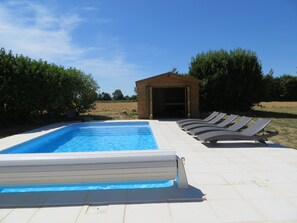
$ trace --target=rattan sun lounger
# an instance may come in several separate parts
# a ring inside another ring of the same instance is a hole
[[[224,128],[217,125],[218,126],[211,126],[203,127],[192,129],[191,129],[187,132],[191,135],[198,135],[204,133],[204,132],[215,131],[225,130],[230,131],[237,131],[239,130],[248,124],[252,119],[253,118],[249,117],[244,116],[240,118],[239,121],[236,122],[227,128]]]
[[[185,126],[193,124],[215,124],[222,120],[223,118],[226,114],[227,113],[219,113],[216,117],[207,122],[201,121],[191,121],[182,123],[178,126],[181,127],[183,129]]]
[[[236,140],[254,140],[266,144],[266,140],[270,137],[277,135],[278,133],[276,130],[275,132],[269,131],[264,131],[264,129],[271,121],[272,120],[264,119],[258,119],[256,122],[241,132],[233,131],[216,131],[208,132],[201,134],[197,136],[198,139],[204,142],[217,143],[217,141]]]
[[[177,124],[179,124],[189,121],[197,120],[198,121],[203,121],[207,122],[214,118],[215,117],[220,113],[215,111],[214,112],[209,115],[209,116],[204,119],[184,119],[177,121]]]
[[[228,125],[236,119],[239,116],[235,115],[232,114],[228,116],[228,118],[218,124],[212,124],[208,123],[202,124],[203,123],[198,123],[187,125],[183,128],[184,130],[188,131],[194,129],[206,127],[224,127]]]

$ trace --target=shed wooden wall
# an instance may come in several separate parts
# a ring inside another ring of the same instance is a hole
[[[150,104],[150,100],[149,89],[150,87],[155,88],[161,88],[190,87],[190,118],[194,118],[198,117],[199,111],[199,85],[200,81],[191,77],[187,77],[170,73],[166,73],[164,74],[145,79],[144,80],[136,81],[137,89],[138,114],[139,119],[150,119],[150,110],[149,112]]]

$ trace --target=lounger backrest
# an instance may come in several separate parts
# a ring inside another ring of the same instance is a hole
[[[211,120],[219,114],[219,112],[214,111],[214,112],[204,119],[202,120],[207,122]]]
[[[217,125],[217,126],[221,127],[225,127],[226,126],[236,119],[238,116],[236,115],[231,114],[229,117],[222,122]]]
[[[258,119],[256,122],[241,132],[246,135],[253,136],[262,131],[271,121],[272,120],[264,119]]]
[[[204,119],[184,119],[177,121],[178,124],[182,124],[182,123],[191,121],[195,121],[195,120],[208,122],[209,121],[219,114],[219,112],[214,111],[214,112],[209,115],[209,116]]]
[[[226,129],[233,131],[237,131],[243,127],[249,122],[253,119],[250,117],[243,116],[242,118],[231,126]]]
[[[227,113],[219,113],[216,117],[209,121],[208,123],[213,124],[214,124],[221,120],[226,114]]]

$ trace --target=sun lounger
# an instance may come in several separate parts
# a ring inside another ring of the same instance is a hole
[[[239,116],[235,115],[232,114],[228,116],[228,118],[218,124],[212,124],[208,123],[202,124],[203,123],[198,123],[187,125],[183,128],[184,130],[188,131],[192,129],[195,129],[205,127],[224,127],[228,125],[236,119]]]
[[[193,124],[213,124],[217,123],[223,119],[223,117],[227,114],[225,113],[219,113],[216,117],[211,120],[207,122],[196,120],[197,121],[191,121],[182,123],[178,126],[181,127],[183,129],[185,126]]]
[[[204,119],[183,119],[176,122],[179,124],[180,124],[184,122],[196,120],[198,121],[198,120],[207,122],[214,118],[215,117],[220,113],[215,111],[214,112],[209,115],[209,116]]]
[[[258,119],[256,122],[241,132],[231,131],[216,131],[208,132],[201,134],[197,136],[198,139],[204,142],[217,143],[217,141],[236,140],[254,140],[266,144],[267,137],[268,138],[277,135],[278,133],[276,130],[275,132],[269,131],[264,131],[264,129],[271,121],[272,120],[262,119]]]
[[[252,119],[251,117],[246,117],[244,116],[240,118],[240,120],[236,122],[227,128],[224,128],[217,125],[218,126],[211,126],[203,127],[192,129],[191,129],[187,132],[191,135],[198,135],[204,133],[204,132],[215,131],[225,130],[230,131],[237,131],[239,130],[248,124]]]

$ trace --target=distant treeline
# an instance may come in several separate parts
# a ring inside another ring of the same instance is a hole
[[[279,77],[273,77],[273,71],[270,72],[270,73],[264,76],[263,81],[263,87],[265,91],[264,92],[262,101],[297,101],[297,76],[293,76],[284,74]]]
[[[98,94],[98,98],[96,98],[100,101],[109,101],[114,100],[118,101],[121,100],[136,101],[137,97],[136,95],[128,96],[127,94],[125,97],[120,89],[116,89],[112,94],[112,97],[109,93],[105,92],[102,92]]]
[[[0,122],[2,123],[30,121],[37,117],[45,116],[56,117],[70,113],[74,115],[89,109],[97,98],[98,85],[91,75],[87,75],[83,72],[74,68],[65,68],[54,64],[50,64],[45,61],[39,60],[33,60],[27,57],[20,55],[13,55],[11,51],[7,52],[2,47],[0,50]]]

